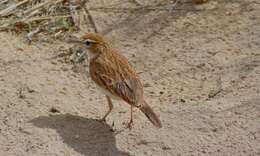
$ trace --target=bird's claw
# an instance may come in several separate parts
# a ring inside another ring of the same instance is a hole
[[[127,128],[130,130],[132,129],[133,125],[133,120],[131,120],[127,123],[123,123],[126,127]]]
[[[98,121],[104,124],[106,123],[106,119],[104,118],[100,118],[102,119],[97,119]]]

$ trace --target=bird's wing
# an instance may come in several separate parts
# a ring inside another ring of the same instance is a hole
[[[130,104],[134,105],[138,107],[140,106],[141,102],[142,99],[143,101],[143,90],[141,82],[128,62],[123,56],[118,56],[115,58],[109,58],[111,59],[101,57],[96,59],[96,60],[91,61],[90,66],[90,74],[93,80],[101,87],[105,89],[111,93],[113,95],[117,96],[121,98]]]

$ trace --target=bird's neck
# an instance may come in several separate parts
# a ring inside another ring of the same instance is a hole
[[[92,60],[96,58],[97,58],[100,53],[94,53],[90,51],[88,52],[89,56],[89,59]]]
[[[108,45],[103,45],[95,47],[95,48],[88,51],[90,60],[93,60],[99,57],[99,56],[108,52],[110,48],[111,47],[107,44]]]

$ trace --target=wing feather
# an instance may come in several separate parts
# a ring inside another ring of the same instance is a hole
[[[115,58],[113,56],[109,56],[112,58],[100,57],[96,58],[95,60],[91,60],[90,65],[90,74],[93,80],[101,87],[105,89],[115,96],[118,96],[128,103],[137,106],[138,108],[140,104],[140,100],[144,99],[143,98],[143,90],[142,85],[138,77],[128,62],[123,56],[120,55]]]

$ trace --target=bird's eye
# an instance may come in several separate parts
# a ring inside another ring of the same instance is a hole
[[[91,46],[91,42],[89,41],[85,41],[85,45],[89,46],[90,44]]]

